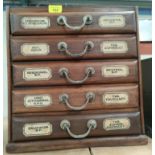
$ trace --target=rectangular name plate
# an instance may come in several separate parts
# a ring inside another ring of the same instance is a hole
[[[24,43],[21,47],[21,54],[24,56],[39,56],[42,55],[40,56],[44,55],[48,55],[50,50],[49,47],[49,45],[45,43]]]
[[[22,17],[21,20],[21,26],[25,29],[46,29],[50,27],[50,19],[47,17],[40,17],[36,16],[30,17],[32,16],[25,16],[27,17]]]
[[[54,13],[52,14],[56,13],[54,14],[62,13],[63,9],[62,5],[48,5],[48,12],[50,13]]]
[[[48,122],[43,122],[45,123],[28,123],[24,125],[23,130],[23,135],[26,137],[38,136],[42,136],[51,135],[52,133],[52,124]]]
[[[102,69],[102,76],[107,77],[125,77],[129,75],[129,67],[124,65],[111,65],[107,66],[102,67],[101,71]]]
[[[125,17],[122,15],[104,15],[99,18],[99,22],[98,22],[100,27],[105,28],[110,28],[117,27],[121,28],[125,26],[126,22],[125,24]]]
[[[128,104],[129,98],[128,93],[124,92],[108,92],[104,94],[103,97],[103,103],[107,105],[123,104]]]
[[[52,99],[50,95],[46,94],[41,94],[43,95],[28,95],[24,97],[24,103],[25,107],[35,107],[33,108],[40,107],[46,107],[52,104]]]
[[[126,41],[105,41],[100,45],[101,49],[101,53],[102,52],[106,54],[114,54],[117,53],[115,54],[119,53],[117,54],[122,53],[127,53],[128,49],[128,46]]]
[[[103,127],[106,131],[115,130],[126,130],[130,128],[130,120],[127,118],[108,118],[104,120],[103,123]]]
[[[25,79],[27,81],[42,80],[49,80],[52,76],[52,70],[49,68],[27,68],[23,70],[23,79]]]

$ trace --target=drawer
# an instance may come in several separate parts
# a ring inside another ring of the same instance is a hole
[[[21,62],[17,63],[13,63],[13,80],[14,86],[27,86],[56,85],[61,85],[82,84],[87,84],[108,83],[124,83],[137,82],[138,80],[138,71],[137,60],[112,60],[106,61],[102,60],[104,61],[86,61],[72,62],[74,61],[68,62],[27,62],[23,63]]]
[[[24,36],[12,37],[11,40],[11,54],[12,60],[16,61],[25,60],[54,60],[75,59],[92,59],[113,58],[136,58],[137,56],[137,52],[136,37],[133,35],[94,35],[86,36],[80,35],[76,36],[74,35],[70,35],[68,36],[42,36],[38,41],[38,36]]]
[[[88,137],[114,136],[121,135],[132,135],[139,134],[141,133],[140,118],[140,113],[138,112],[129,112],[127,113],[112,113],[100,114],[86,115],[82,115],[76,116],[78,115],[56,116],[25,116],[18,117],[20,116],[13,116],[12,125],[12,140],[15,141],[38,140],[47,139],[53,139],[62,138],[60,139],[69,138],[78,139]]]
[[[70,8],[68,7],[64,7],[63,12],[60,14],[51,14],[47,12],[47,8],[33,8],[11,9],[10,15],[11,27],[11,33],[17,35],[43,34],[81,34],[86,34],[93,33],[97,34],[106,33],[135,33],[136,31],[135,8],[133,7],[125,7],[127,8],[121,7],[116,8],[110,7],[112,8],[101,7],[103,8],[77,7]]]
[[[134,108],[138,107],[139,103],[139,90],[138,85],[134,84],[125,84],[123,85],[119,84],[116,84],[112,85],[99,85],[72,87],[60,87],[48,88],[50,87],[42,88],[21,88],[13,90],[12,95],[12,108],[13,113],[25,113],[51,111],[51,112],[62,111],[67,111],[71,110],[72,111],[91,110],[100,109],[100,110],[107,109]]]

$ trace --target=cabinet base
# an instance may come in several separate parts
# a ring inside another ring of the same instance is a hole
[[[148,143],[148,139],[147,136],[143,135],[140,135],[136,136],[125,136],[113,137],[95,138],[89,138],[78,140],[69,139],[65,140],[66,139],[56,140],[37,141],[21,142],[12,142],[8,144],[7,143],[6,150],[9,153],[22,153],[31,152],[48,151],[52,150],[71,149],[79,148],[94,147],[100,147],[119,146],[125,146],[140,145],[144,145]]]

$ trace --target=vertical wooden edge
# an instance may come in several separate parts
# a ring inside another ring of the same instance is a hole
[[[6,14],[7,32],[6,31],[7,35],[6,33],[7,37],[7,43],[6,41],[7,45],[7,75],[8,73],[7,77],[8,83],[7,81],[8,85],[8,104],[7,102],[8,106],[8,142],[12,141],[11,140],[11,125],[12,127],[11,119],[11,115],[12,117],[11,112],[11,86],[12,88],[11,81],[12,81],[11,76],[11,63],[10,48],[10,19],[9,21],[10,15],[10,9],[11,8],[7,7]]]
[[[141,64],[140,49],[139,33],[139,28],[138,13],[138,7],[135,7],[136,15],[136,19],[137,33],[137,44],[138,58],[138,68],[139,72],[138,70],[139,74],[139,87],[140,97],[139,95],[140,102],[140,106],[141,118],[142,132],[144,135],[145,133],[145,128],[144,119],[144,115],[143,100],[143,92],[142,73]]]

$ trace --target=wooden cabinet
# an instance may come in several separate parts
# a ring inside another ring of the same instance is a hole
[[[147,140],[144,130],[142,91],[141,70],[141,66],[139,56],[139,45],[137,23],[137,15],[136,8],[132,7],[63,7],[63,12],[60,14],[54,14],[48,13],[46,6],[45,8],[12,8],[7,11],[8,30],[7,34],[8,38],[8,44],[7,48],[8,54],[8,83],[9,141],[7,147],[7,151],[12,153],[53,150],[71,148],[99,146],[138,145],[146,144]]]

